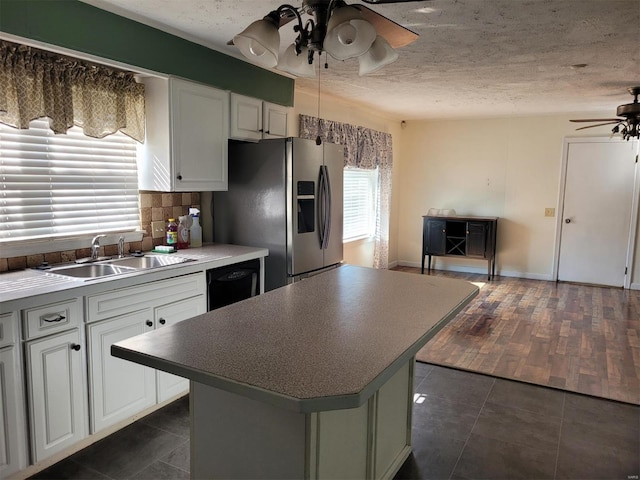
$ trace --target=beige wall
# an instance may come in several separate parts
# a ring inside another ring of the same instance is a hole
[[[576,132],[576,126],[567,121],[575,116],[550,116],[450,121],[409,121],[399,136],[403,154],[401,175],[394,189],[399,192],[398,259],[401,264],[416,265],[420,264],[422,215],[430,208],[454,208],[459,214],[499,216],[498,254],[498,270],[501,274],[538,279],[552,279],[556,224],[556,218],[544,217],[544,209],[550,207],[557,208],[564,137],[572,136],[606,136],[610,131],[605,127]],[[487,266],[476,261],[438,258],[438,264],[448,268],[483,271]],[[636,268],[631,281],[640,288],[640,268]],[[636,247],[636,265],[640,265],[640,247]]]
[[[320,107],[320,117],[326,119],[333,120],[365,127],[392,134],[394,155],[392,199],[391,204],[389,263],[395,265],[398,258],[398,212],[399,202],[398,193],[395,187],[399,182],[399,176],[401,160],[400,135],[400,121],[383,115],[372,109],[350,103],[332,96],[322,93]],[[318,101],[317,92],[309,92],[296,89],[295,94],[293,114],[289,118],[289,132],[291,136],[298,136],[299,126],[299,114],[318,116]],[[344,260],[348,263],[365,266],[373,266],[373,245],[371,241],[357,241],[345,245],[344,252]]]

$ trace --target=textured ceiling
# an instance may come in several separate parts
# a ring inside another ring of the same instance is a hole
[[[615,117],[615,106],[633,100],[625,89],[640,84],[640,0],[425,0],[368,6],[419,34],[420,38],[414,43],[398,50],[400,56],[396,62],[367,77],[358,77],[358,60],[335,61],[329,58],[329,68],[321,73],[322,91],[372,106],[400,119],[457,118],[566,113],[609,112]],[[90,4],[150,25],[242,59],[236,48],[225,44],[237,33],[281,4],[281,0],[83,0]],[[295,37],[290,24],[281,29],[281,53]],[[298,87],[316,92],[319,81],[312,79],[296,79]],[[300,6],[301,0],[289,0],[289,5]]]

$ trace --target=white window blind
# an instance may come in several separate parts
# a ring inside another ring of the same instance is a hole
[[[56,135],[49,129],[47,120],[33,120],[28,130],[19,130],[0,123],[0,242],[111,232],[122,232],[140,229],[136,156],[136,142],[122,133],[118,133],[99,139],[84,136],[80,128],[74,127],[65,135]]]
[[[377,169],[372,170],[360,169],[345,169],[344,174],[343,241],[351,241],[372,236],[375,231],[375,216],[377,201],[377,181],[378,173]]]

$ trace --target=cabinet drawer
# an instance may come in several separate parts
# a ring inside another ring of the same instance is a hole
[[[206,289],[205,273],[199,273],[150,283],[134,287],[111,291],[103,294],[87,297],[88,322],[92,322],[107,319],[119,315],[123,315],[147,308],[185,299],[204,294]]]
[[[17,329],[18,320],[16,315],[12,312],[0,315],[0,348],[16,343],[18,340],[17,335],[18,327]]]
[[[81,303],[78,298],[73,298],[65,301],[34,308],[23,310],[23,315],[25,339],[30,339],[61,332],[80,325],[82,317]]]

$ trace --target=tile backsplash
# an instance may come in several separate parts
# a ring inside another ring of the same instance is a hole
[[[201,209],[200,204],[200,192],[169,193],[145,191],[139,191],[139,198],[141,229],[145,232],[141,241],[125,243],[125,252],[138,250],[147,251],[158,245],[162,245],[165,239],[164,235],[153,237],[151,223],[158,221],[165,223],[168,218],[175,218],[177,222],[179,216],[186,215],[190,207]],[[19,270],[38,266],[46,261],[50,264],[63,263],[90,256],[90,248],[81,249],[6,258],[0,258],[0,272]],[[107,245],[100,248],[100,256],[112,256],[118,253],[117,245]]]

